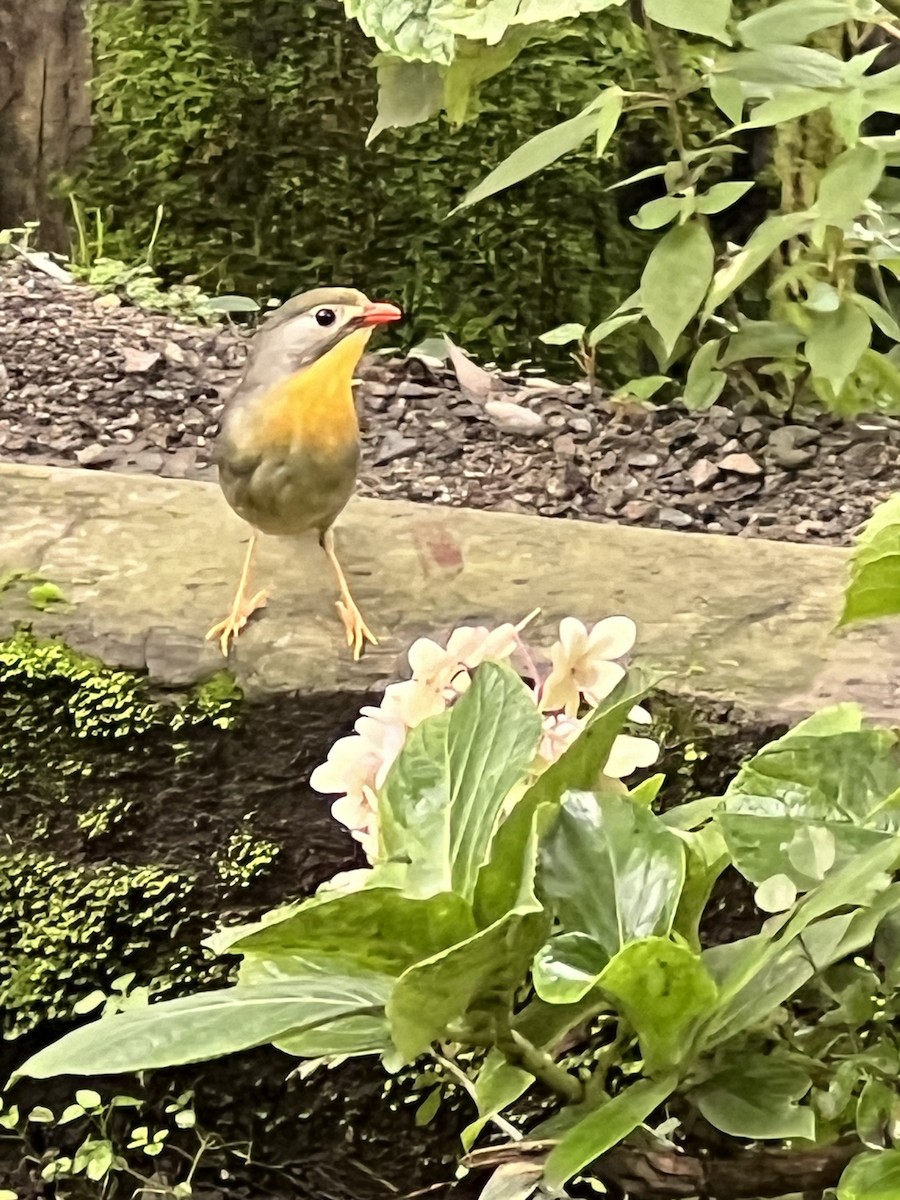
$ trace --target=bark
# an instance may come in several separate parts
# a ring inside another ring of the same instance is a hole
[[[91,65],[90,43],[86,26],[84,0],[2,0],[0,7],[0,229],[19,226],[28,219],[41,221],[40,242],[47,249],[66,250],[65,202],[50,194],[55,178],[71,169],[90,137],[90,103],[88,87]]]

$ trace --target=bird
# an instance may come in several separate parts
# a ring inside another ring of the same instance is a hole
[[[336,605],[354,661],[360,658],[367,644],[378,645],[354,600],[335,549],[333,525],[354,491],[360,455],[359,429],[352,387],[355,369],[375,328],[402,319],[401,309],[389,302],[373,302],[353,287],[319,287],[292,297],[261,323],[250,344],[244,371],[222,412],[213,453],[219,484],[229,506],[250,525],[250,537],[232,607],[227,616],[209,629],[206,640],[217,640],[225,658],[252,614],[266,605],[269,593],[249,586],[259,534],[293,537],[314,532],[336,576],[339,594]]]

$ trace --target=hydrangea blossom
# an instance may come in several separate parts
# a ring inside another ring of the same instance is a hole
[[[550,651],[551,671],[541,680],[520,635],[535,613],[517,625],[505,624],[492,630],[485,627],[460,627],[452,632],[445,647],[428,638],[417,639],[408,651],[411,679],[387,686],[380,707],[364,706],[351,734],[335,742],[325,762],[313,771],[310,782],[316,792],[339,795],[332,805],[332,814],[361,843],[370,862],[377,856],[377,797],[391,767],[401,750],[409,731],[428,718],[446,710],[469,687],[472,671],[483,662],[507,662],[520,650],[532,678],[534,699],[544,719],[535,775],[557,760],[580,733],[584,723],[578,714],[585,705],[593,709],[611,693],[626,673],[619,660],[633,649],[636,625],[626,616],[611,616],[589,628],[575,618],[565,618],[560,625],[559,638]],[[621,734],[614,742],[603,774],[618,781],[656,761],[660,747],[651,739]],[[650,714],[638,706],[629,715],[634,722],[649,724]]]

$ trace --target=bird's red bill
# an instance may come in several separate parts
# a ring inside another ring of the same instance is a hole
[[[364,326],[373,326],[400,320],[403,314],[398,307],[390,303],[376,302],[368,305],[363,311],[360,322]]]

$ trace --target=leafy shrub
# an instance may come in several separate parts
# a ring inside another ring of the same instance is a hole
[[[311,782],[322,791],[342,793],[333,811],[363,842],[372,866],[331,880],[312,899],[273,911],[254,924],[224,929],[210,941],[215,951],[241,955],[237,986],[128,1009],[75,1030],[19,1067],[19,1076],[117,1073],[205,1059],[270,1042],[289,1055],[315,1060],[377,1054],[391,1071],[427,1056],[450,1068],[477,1104],[477,1118],[464,1135],[468,1148],[490,1123],[502,1130],[507,1143],[468,1154],[468,1165],[500,1161],[496,1190],[515,1200],[561,1195],[568,1181],[593,1167],[604,1177],[606,1154],[622,1142],[643,1153],[672,1146],[676,1130],[709,1126],[732,1138],[824,1146],[848,1141],[852,1161],[837,1192],[839,1200],[890,1194],[900,1155],[895,1147],[900,980],[895,965],[900,889],[892,877],[900,863],[900,735],[865,727],[857,707],[843,704],[815,715],[753,757],[721,796],[653,813],[663,779],[655,775],[630,790],[618,779],[655,760],[654,742],[624,730],[649,718],[640,704],[654,680],[617,662],[634,640],[630,621],[613,617],[589,630],[564,621],[548,676],[537,670],[515,627],[456,631],[445,649],[425,639],[410,648],[411,680],[389,687],[380,708],[364,710],[354,735],[337,743]],[[771,915],[756,935],[703,949],[698,931],[713,887],[727,867],[755,886],[757,905]],[[555,1102],[522,1132],[511,1120],[518,1100],[537,1085]],[[596,1051],[574,1063],[565,1055],[592,1028],[603,1031]]]
[[[374,116],[375,78],[368,65],[374,47],[344,18],[340,0],[94,0],[92,21],[96,53],[93,143],[74,190],[82,206],[103,210],[108,257],[132,262],[144,258],[158,204],[166,210],[154,259],[164,278],[195,276],[204,290],[284,297],[303,287],[341,280],[399,300],[412,317],[403,334],[415,338],[445,330],[468,347],[492,354],[522,353],[550,323],[571,315],[586,320],[636,275],[635,239],[617,224],[611,198],[584,154],[533,187],[484,206],[477,222],[443,219],[485,167],[511,150],[524,130],[583,104],[592,86],[583,69],[602,75],[630,49],[620,30],[610,30],[573,53],[555,42],[517,67],[516,96],[503,78],[482,93],[483,124],[454,131],[431,125],[363,144]]]
[[[637,90],[616,72],[579,112],[520,146],[467,195],[460,208],[494,197],[591,142],[599,159],[604,155],[625,115],[658,110],[667,116],[670,145],[665,161],[649,165],[624,183],[657,182],[660,194],[642,204],[630,220],[655,238],[638,287],[591,329],[573,317],[550,341],[583,340],[589,355],[625,328],[637,329],[656,359],[655,389],[678,375],[687,407],[708,408],[736,381],[785,408],[810,399],[843,414],[900,406],[899,349],[878,350],[879,339],[900,343],[900,329],[888,290],[900,263],[897,188],[884,172],[897,161],[897,138],[867,136],[867,122],[878,112],[896,112],[900,96],[889,44],[900,32],[895,15],[874,0],[780,0],[773,4],[707,0],[647,0],[630,8],[655,71],[653,86]],[[527,40],[543,39],[545,26],[564,29],[580,14],[603,10],[597,29],[627,0],[539,0],[521,5],[489,0],[475,8],[461,0],[434,6],[413,22],[409,3],[346,0],[346,9],[381,46],[379,125],[402,125],[439,111],[465,112],[465,97],[477,89],[472,60],[506,64]],[[774,130],[774,170],[780,185],[779,208],[756,225],[742,247],[731,247],[720,216],[742,204],[757,181],[741,167],[742,136]],[[687,99],[706,90],[720,115],[714,139],[701,136]],[[589,48],[595,29],[581,25],[581,36]],[[638,395],[648,396],[646,381],[634,381]],[[423,109],[420,97],[427,89],[431,102]]]

